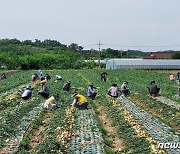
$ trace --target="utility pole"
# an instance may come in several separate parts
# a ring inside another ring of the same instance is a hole
[[[98,44],[97,44],[99,47],[99,67],[100,65],[101,56],[100,55],[101,47],[102,43],[101,45],[100,40]]]

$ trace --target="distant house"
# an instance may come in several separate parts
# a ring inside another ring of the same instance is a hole
[[[173,54],[173,52],[155,52],[153,53],[152,53],[145,57],[142,58],[144,59],[171,59],[171,58]]]

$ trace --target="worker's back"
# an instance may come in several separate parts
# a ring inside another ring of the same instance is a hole
[[[110,87],[109,91],[111,96],[116,97],[114,96],[118,96],[118,87],[111,86],[113,87]]]
[[[27,89],[22,93],[21,97],[24,99],[29,99],[31,97],[32,91],[31,89]]]
[[[75,97],[78,101],[80,104],[87,102],[86,96],[85,98],[83,95],[77,94]]]
[[[149,90],[150,94],[157,94],[159,91],[156,84],[151,84]]]

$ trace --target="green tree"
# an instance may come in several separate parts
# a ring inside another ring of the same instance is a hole
[[[180,52],[174,52],[172,56],[172,59],[180,59]]]

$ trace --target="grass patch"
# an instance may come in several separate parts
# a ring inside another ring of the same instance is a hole
[[[112,147],[113,142],[111,140],[105,139],[104,142],[107,146]]]
[[[106,154],[115,154],[115,152],[113,152],[111,148],[105,148],[105,150]]]

